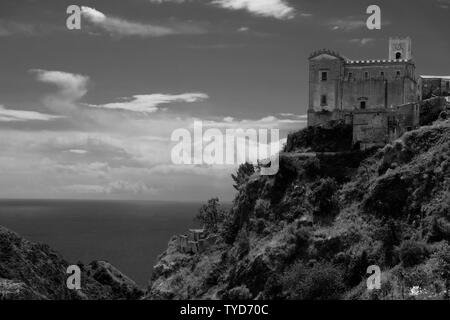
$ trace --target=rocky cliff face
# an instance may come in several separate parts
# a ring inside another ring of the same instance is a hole
[[[119,299],[138,299],[143,293],[136,284],[107,262],[95,261],[88,265],[80,266],[82,270],[81,281],[81,290],[67,290],[66,280],[69,275],[65,272],[69,264],[61,255],[45,245],[31,242],[24,239],[15,233],[0,226],[0,299]]]
[[[180,253],[173,238],[156,265],[147,295],[148,299],[405,299],[433,299],[448,298],[450,286],[450,163],[450,121],[441,121],[408,133],[396,142],[381,149],[363,152],[348,150],[342,145],[337,153],[328,151],[334,132],[320,133],[326,138],[324,144],[310,136],[308,129],[290,136],[285,152],[280,155],[280,171],[272,177],[249,174],[237,187],[238,191],[232,208],[217,225],[220,240],[204,252],[195,255]],[[380,290],[367,291],[367,267],[371,265],[378,265],[382,271],[382,285]],[[337,137],[346,130],[338,129]]]

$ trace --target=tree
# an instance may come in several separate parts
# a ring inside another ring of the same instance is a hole
[[[248,179],[255,171],[254,166],[250,163],[246,162],[246,163],[240,165],[236,174],[232,174],[231,176],[235,183],[233,186],[236,190],[239,190],[240,186],[244,184]]]
[[[220,206],[218,198],[213,198],[207,201],[209,202],[200,208],[199,212],[195,218],[195,220],[201,223],[205,227],[206,231],[211,232],[218,232],[218,225],[224,220],[225,216],[225,210]]]

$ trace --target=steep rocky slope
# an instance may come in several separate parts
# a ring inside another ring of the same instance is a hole
[[[15,233],[0,226],[0,299],[103,299],[138,299],[143,293],[136,284],[107,262],[95,261],[88,265],[80,265],[82,270],[81,281],[81,290],[68,290],[66,284],[66,280],[69,275],[65,273],[69,264],[61,255],[45,245],[31,242],[24,239]]]
[[[396,142],[381,149],[363,152],[348,149],[345,145],[349,138],[345,127],[329,132],[310,132],[306,129],[290,136],[284,152],[280,156],[280,169],[277,175],[270,177],[241,171],[233,208],[216,221],[218,231],[206,230],[220,234],[219,240],[203,252],[195,255],[180,253],[173,238],[156,265],[147,295],[148,299],[407,299],[436,299],[447,298],[450,287],[450,170],[450,121],[441,121],[431,125],[409,132]],[[378,265],[382,271],[382,286],[380,290],[368,291],[366,287],[368,265]],[[211,212],[217,212],[220,208],[210,208]],[[338,152],[329,152],[337,146]],[[339,141],[332,142],[333,137]]]

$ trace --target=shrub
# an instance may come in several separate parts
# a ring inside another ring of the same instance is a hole
[[[308,247],[310,242],[311,236],[311,234],[308,228],[304,227],[300,227],[300,228],[295,230],[294,232],[295,240],[297,251],[301,252],[305,251]]]
[[[250,251],[250,243],[249,239],[246,225],[244,225],[242,229],[239,232],[236,239],[237,245],[237,254],[239,258],[240,259]]]
[[[313,157],[305,160],[303,164],[303,168],[305,172],[306,177],[310,178],[311,179],[315,178],[321,175],[321,168],[320,161],[317,157]]]
[[[326,217],[335,216],[339,211],[338,198],[337,200],[336,192],[338,188],[336,181],[332,178],[323,178],[313,186],[312,189],[311,201],[315,206],[314,214],[320,217]]]
[[[427,254],[427,248],[425,243],[411,240],[407,240],[400,245],[399,252],[400,258],[402,262],[405,267],[411,267],[416,265],[422,262],[425,258]]]
[[[255,171],[253,165],[247,162],[245,163],[240,165],[238,169],[236,174],[232,174],[231,176],[235,183],[233,186],[236,190],[240,190],[239,189],[248,179]]]
[[[266,300],[272,300],[283,299],[285,298],[283,294],[283,286],[282,279],[280,275],[275,274],[275,275],[270,276],[266,282],[265,285],[263,293],[263,299]]]
[[[232,289],[225,293],[223,297],[224,300],[249,300],[253,297],[252,296],[248,288],[244,285],[238,287],[236,287]]]
[[[199,212],[195,218],[196,221],[203,225],[208,232],[217,232],[219,224],[224,221],[225,215],[225,210],[221,208],[218,198],[213,198],[209,200],[208,199],[208,203],[200,208]]]
[[[311,126],[290,134],[288,136],[286,145],[284,149],[285,152],[291,152],[304,149],[311,149],[318,152],[335,151],[347,151],[352,149],[352,126],[343,124],[335,121],[330,121],[326,127]]]
[[[341,269],[328,262],[319,262],[311,266],[307,266],[302,262],[297,262],[287,273],[284,278],[284,288],[288,291],[291,298],[301,300],[334,300],[340,298],[345,289],[342,279],[343,279],[343,273]]]

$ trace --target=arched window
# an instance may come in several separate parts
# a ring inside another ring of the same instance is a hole
[[[402,55],[401,52],[397,52],[396,55],[395,54],[397,60],[401,59]]]

